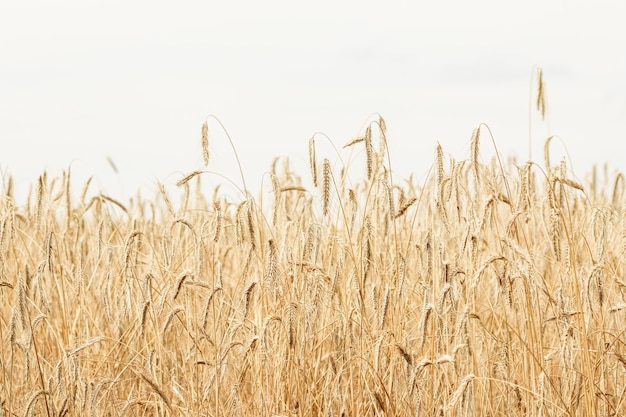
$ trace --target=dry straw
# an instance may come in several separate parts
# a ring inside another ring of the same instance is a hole
[[[125,205],[118,201],[118,200],[106,195],[100,194],[99,199],[100,197],[103,201],[107,201],[111,203],[112,203],[118,207],[123,211],[128,214],[128,210]]]

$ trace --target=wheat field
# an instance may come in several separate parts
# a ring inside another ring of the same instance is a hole
[[[548,138],[542,163],[502,164],[498,158],[484,163],[480,157],[481,126],[472,133],[470,157],[460,160],[436,147],[432,172],[422,184],[393,179],[384,119],[372,120],[363,135],[345,144],[345,151],[363,154],[359,179],[350,178],[339,160],[317,159],[315,138],[309,141],[310,172],[292,172],[288,160],[274,162],[270,174],[272,189],[257,198],[245,193],[236,201],[205,185],[203,170],[193,172],[178,182],[179,199],[162,184],[154,198],[123,202],[102,193],[88,198],[89,182],[73,194],[70,171],[55,179],[41,174],[24,203],[16,203],[10,178],[0,201],[0,395],[2,416],[587,416],[625,415],[626,365],[625,304],[626,203],[623,176],[593,176],[584,184],[572,178],[564,161],[551,166]],[[209,166],[208,126],[202,127],[202,157]],[[314,185],[305,187],[304,176]]]

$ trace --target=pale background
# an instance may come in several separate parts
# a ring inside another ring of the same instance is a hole
[[[412,173],[423,179],[432,163],[436,142],[458,159],[467,157],[472,129],[482,122],[490,125],[501,154],[528,160],[529,113],[532,121],[533,160],[542,161],[541,146],[549,133],[562,138],[552,146],[555,162],[568,151],[573,161],[573,175],[583,179],[593,163],[608,163],[610,169],[626,170],[626,38],[624,1],[356,1],[191,1],[169,2],[141,1],[1,1],[0,6],[0,171],[13,173],[17,189],[25,191],[44,169],[55,175],[70,166],[77,182],[95,174],[95,187],[114,197],[127,198],[140,188],[145,196],[155,192],[157,181],[172,185],[188,172],[201,168],[200,126],[209,113],[222,120],[237,147],[249,187],[258,191],[273,157],[287,155],[306,170],[308,137],[322,131],[339,146],[361,133],[376,111],[385,117],[396,179]],[[233,155],[222,131],[210,120],[211,168],[239,181]],[[542,123],[530,106],[532,72],[536,65],[544,67],[550,123]],[[319,138],[318,156],[338,162],[329,144]],[[484,134],[480,156],[487,161],[494,153]],[[107,161],[107,156],[117,165],[117,175]],[[205,180],[208,188],[217,177]]]

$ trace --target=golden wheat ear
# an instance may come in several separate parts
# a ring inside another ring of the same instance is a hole
[[[205,120],[202,126],[201,133],[201,140],[202,150],[204,165],[208,167],[209,159],[208,128],[208,124],[206,120]]]
[[[323,215],[326,216],[328,215],[330,202],[330,192],[331,172],[330,163],[328,159],[323,159],[323,187],[322,191],[323,207]]]
[[[318,185],[317,166],[315,150],[315,138],[311,137],[309,140],[309,163],[314,187],[317,187]]]
[[[545,88],[545,85],[543,79],[543,72],[541,67],[537,67],[537,90],[536,109],[540,114],[543,120],[545,120],[546,114]]]

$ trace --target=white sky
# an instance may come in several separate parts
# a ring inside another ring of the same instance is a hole
[[[563,142],[552,145],[555,163],[565,145],[571,156],[576,176],[583,179],[593,163],[605,163],[622,171],[626,166],[626,49],[625,8],[622,1],[394,1],[179,1],[4,1],[0,5],[0,170],[13,173],[18,188],[26,189],[44,169],[56,175],[71,164],[74,179],[96,175],[102,191],[122,199],[139,189],[153,193],[157,179],[171,185],[188,172],[201,168],[200,126],[209,113],[220,118],[237,146],[249,187],[257,190],[274,157],[288,155],[306,168],[308,138],[316,132],[325,132],[339,147],[362,132],[376,111],[385,117],[396,177],[424,176],[432,162],[436,141],[459,160],[467,156],[472,129],[482,122],[489,124],[502,155],[516,154],[520,161],[528,159],[529,107],[532,69],[537,63],[543,67],[550,115],[549,127],[532,112],[534,161],[542,161],[541,148],[547,133],[558,135]],[[237,180],[234,158],[225,137],[215,122],[210,122],[211,168]],[[318,139],[318,156],[336,159],[330,146]],[[493,154],[485,133],[481,141],[484,161]],[[116,163],[120,174],[114,174],[106,158]]]

